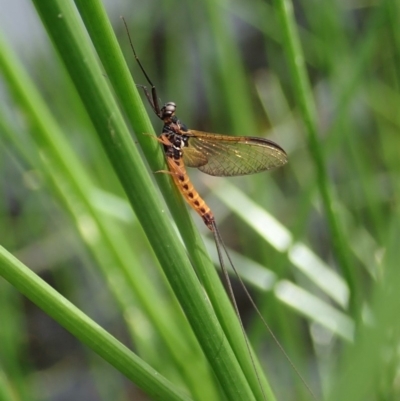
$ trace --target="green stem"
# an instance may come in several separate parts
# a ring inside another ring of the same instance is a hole
[[[358,288],[352,264],[349,254],[347,245],[344,240],[344,236],[334,210],[334,201],[331,186],[324,162],[324,157],[320,142],[318,138],[317,129],[317,114],[312,92],[308,78],[302,50],[294,18],[292,4],[290,0],[276,0],[277,7],[281,20],[282,27],[284,34],[284,40],[283,45],[286,51],[292,77],[295,87],[295,91],[307,132],[308,146],[316,170],[318,188],[321,196],[328,222],[335,251],[341,268],[350,288],[351,300],[351,308],[355,313],[358,309]]]
[[[190,399],[166,379],[148,365],[112,336],[77,308],[12,255],[0,246],[0,274],[15,287],[80,340],[110,363],[155,399],[160,400],[182,401]]]
[[[143,228],[190,323],[223,389],[229,399],[250,400],[254,398],[238,363],[227,341],[223,341],[224,335],[209,304],[204,297],[203,291],[173,230],[163,211],[164,207],[160,202],[149,175],[143,164],[106,82],[104,75],[99,67],[91,46],[86,39],[86,35],[70,1],[58,0],[33,0],[35,5],[74,82],[113,167]],[[140,112],[136,109],[135,118],[141,118]]]

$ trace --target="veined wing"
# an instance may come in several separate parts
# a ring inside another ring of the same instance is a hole
[[[261,138],[244,136],[238,137],[222,135],[191,130],[184,135],[189,135],[188,146],[183,149],[183,158],[186,166],[191,167],[196,167],[204,173],[214,176],[235,176],[251,174],[279,167],[287,163],[287,156],[285,151],[277,144],[269,140]]]

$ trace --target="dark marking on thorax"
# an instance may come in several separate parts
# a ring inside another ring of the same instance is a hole
[[[164,151],[167,157],[172,157],[176,160],[182,158],[183,152],[183,148],[188,145],[188,141],[189,137],[184,134],[189,132],[186,126],[178,120],[176,116],[172,116],[171,118],[167,119],[164,123],[162,134],[166,136],[172,145],[164,145]]]

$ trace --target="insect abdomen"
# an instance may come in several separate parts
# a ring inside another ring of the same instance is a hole
[[[182,159],[177,159],[177,160],[172,157],[167,157],[167,162],[169,166],[170,171],[176,185],[189,205],[201,216],[204,222],[211,231],[213,231],[213,227],[214,217],[210,209],[205,202],[200,196],[196,190],[191,182],[187,173]]]

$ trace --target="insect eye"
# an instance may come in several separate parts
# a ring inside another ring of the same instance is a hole
[[[175,112],[176,108],[176,104],[172,102],[169,102],[165,104],[162,109],[162,112],[164,116],[172,116]]]

